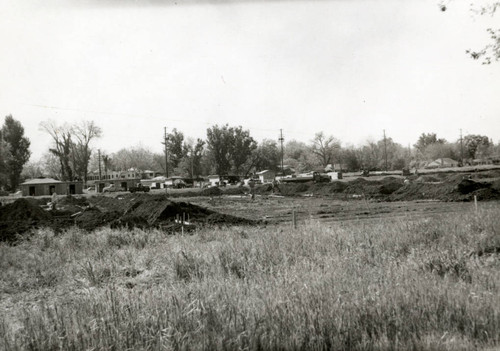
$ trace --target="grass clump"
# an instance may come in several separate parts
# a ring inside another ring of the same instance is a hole
[[[88,233],[72,229],[56,237],[51,231],[39,230],[31,239],[14,246],[0,245],[0,303],[6,312],[0,322],[0,350],[77,350],[98,349],[133,350],[171,349],[321,350],[454,350],[489,349],[500,346],[500,259],[494,248],[499,244],[500,223],[497,203],[476,213],[450,215],[445,218],[409,218],[401,220],[323,224],[312,221],[294,231],[288,227],[207,229],[188,236],[168,236],[160,231],[124,231],[104,229]]]

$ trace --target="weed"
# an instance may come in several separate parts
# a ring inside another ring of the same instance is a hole
[[[203,277],[203,273],[202,269],[203,261],[191,255],[187,255],[184,251],[182,251],[178,254],[174,263],[175,271],[177,278],[181,280],[188,281],[195,278],[199,279]]]
[[[293,231],[289,226],[260,228],[203,229],[190,236],[167,236],[158,230],[143,231],[137,228],[126,233],[108,228],[87,233],[74,228],[55,236],[50,232],[41,232],[15,246],[0,245],[0,302],[6,312],[0,321],[0,350],[69,350],[234,349],[257,350],[277,349],[374,350],[461,350],[494,348],[500,346],[500,281],[497,250],[489,249],[499,246],[498,204],[469,215],[450,215],[438,218],[411,218],[391,221],[351,222],[326,225],[311,221]]]

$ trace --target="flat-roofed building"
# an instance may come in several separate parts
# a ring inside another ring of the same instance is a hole
[[[64,195],[83,194],[83,182],[61,181],[50,178],[37,178],[35,179],[31,179],[21,184],[20,185],[23,196],[49,196],[55,193],[59,195]]]

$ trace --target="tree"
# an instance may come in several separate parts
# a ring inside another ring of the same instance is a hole
[[[101,156],[104,168],[104,174],[107,174],[108,170],[112,170],[112,160],[110,156],[106,154],[102,154],[102,156]]]
[[[466,53],[470,55],[474,60],[482,59],[482,64],[490,64],[493,60],[498,61],[500,58],[500,29],[487,28],[487,32],[490,37],[491,42],[480,50],[466,50]],[[482,6],[477,9],[474,9],[475,12],[481,15],[487,15],[494,16],[498,8],[500,8],[500,1],[496,0],[490,0],[489,4]]]
[[[41,161],[44,167],[43,168],[43,174],[51,178],[58,179],[63,179],[62,174],[61,164],[59,158],[53,153],[49,151],[48,151],[42,155]]]
[[[39,178],[44,176],[43,167],[42,163],[40,161],[34,162],[36,161],[28,161],[24,166],[21,175],[22,178],[27,179]]]
[[[48,133],[53,138],[54,146],[48,150],[59,159],[61,172],[61,180],[73,180],[73,168],[71,167],[72,155],[71,127],[67,124],[59,126],[51,120],[40,123],[40,128]]]
[[[24,136],[24,129],[20,122],[16,120],[10,115],[5,117],[5,121],[2,130],[2,137],[7,147],[10,156],[6,163],[6,168],[8,176],[10,190],[16,190],[20,182],[20,176],[24,165],[29,160],[31,153],[29,150],[30,142],[28,138]]]
[[[250,157],[253,151],[257,148],[257,144],[250,134],[248,130],[243,130],[241,126],[235,128],[231,128],[233,136],[232,137],[232,142],[231,158],[234,174],[240,174],[243,164],[245,164]]]
[[[77,178],[86,182],[87,178],[88,168],[92,152],[90,145],[92,140],[101,136],[102,132],[100,128],[96,125],[94,121],[82,121],[81,123],[72,125],[66,124],[60,126],[51,120],[40,123],[40,129],[46,132],[51,136],[54,143],[53,147],[48,150],[59,159],[61,172],[61,176],[62,180],[73,180]]]
[[[343,162],[348,170],[353,171],[358,171],[361,167],[361,165],[358,159],[358,153],[354,147],[347,147],[349,148],[344,148],[342,151],[342,158]]]
[[[244,176],[248,175],[252,171],[266,170],[270,170],[277,171],[279,167],[278,166],[280,162],[280,151],[278,148],[276,141],[267,139],[265,139],[253,150],[251,155],[248,159],[244,166],[246,170]]]
[[[455,159],[457,158],[456,145],[449,143],[435,143],[427,146],[424,151],[423,154],[424,159],[431,161],[441,158],[450,158]]]
[[[4,141],[3,136],[2,129],[0,129],[0,190],[2,190],[8,186],[8,170],[7,165],[10,160],[11,156],[8,144]]]
[[[438,139],[436,133],[422,133],[419,138],[417,142],[414,146],[420,153],[424,153],[425,149],[430,145],[435,144],[442,144],[446,143],[446,139]]]
[[[167,147],[169,159],[169,166],[172,166],[172,168],[178,168],[179,163],[186,154],[186,150],[184,146],[184,137],[183,133],[174,128],[171,133],[167,133]]]
[[[480,149],[484,154],[484,150],[490,146],[490,141],[487,136],[475,135],[471,134],[463,137],[463,143],[466,150],[467,156],[472,159],[475,159],[478,152]]]
[[[363,169],[372,170],[385,170],[385,161],[387,157],[387,168],[391,170],[399,170],[409,165],[409,162],[407,149],[392,140],[392,138],[386,138],[385,141],[382,139],[376,142],[370,140],[358,150],[358,159]]]
[[[242,174],[242,167],[247,161],[251,155],[253,150],[257,147],[255,140],[251,137],[248,130],[243,130],[241,126],[237,127],[230,127],[227,124],[221,127],[217,125],[207,129],[207,148],[208,154],[213,164],[213,171],[218,174],[227,174],[231,171],[237,174]]]
[[[304,143],[296,140],[291,140],[285,145],[284,152],[284,164],[294,168],[297,172],[301,172],[309,170],[316,168],[318,164],[316,156],[312,153],[311,149]]]
[[[196,142],[192,139],[188,140],[183,147],[186,151],[186,154],[180,162],[178,167],[181,169],[182,173],[188,175],[190,178],[194,178],[202,173],[202,166],[201,162],[203,155],[204,148],[205,142],[198,138]]]
[[[383,150],[381,150],[376,142],[370,140],[358,150],[359,157],[358,158],[360,161],[362,169],[369,170],[378,170],[381,160],[383,160]]]
[[[233,142],[233,136],[232,131],[227,124],[221,127],[217,125],[207,129],[207,147],[214,166],[214,170],[216,174],[226,174],[230,171],[231,165],[231,150]]]
[[[102,130],[96,125],[94,121],[82,121],[81,123],[74,125],[71,129],[71,131],[75,141],[72,145],[72,159],[75,174],[86,183],[87,179],[88,167],[92,151],[90,147],[90,144],[92,140],[101,136]]]
[[[140,145],[135,147],[121,149],[117,152],[112,155],[113,163],[115,170],[127,170],[132,168],[140,170],[150,170],[155,168],[156,163],[154,155],[150,150]]]
[[[340,141],[331,136],[326,137],[323,132],[317,132],[312,142],[311,149],[313,153],[318,159],[322,166],[325,167],[329,164],[334,163],[334,157],[340,148]]]

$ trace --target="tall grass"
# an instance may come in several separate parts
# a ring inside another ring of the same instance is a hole
[[[0,319],[0,350],[147,350],[236,349],[259,350],[275,349],[332,350],[459,350],[482,349],[500,346],[500,259],[496,248],[500,248],[500,231],[499,204],[493,204],[477,213],[448,215],[438,218],[323,224],[311,221],[293,231],[289,227],[206,229],[189,236],[168,236],[159,231],[123,231],[104,229],[89,234],[74,228],[56,237],[50,230],[38,230],[33,237],[17,246],[0,245],[0,306],[6,312]]]

